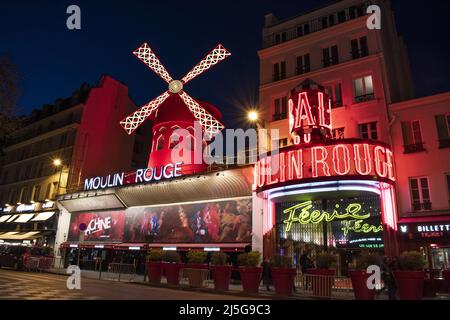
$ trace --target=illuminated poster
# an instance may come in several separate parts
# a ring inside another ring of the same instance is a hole
[[[252,201],[250,197],[245,199],[232,200],[204,203],[175,205],[171,206],[130,208],[126,210],[126,223],[125,228],[124,241],[129,242],[136,242],[189,243],[194,242],[198,243],[213,242],[247,242],[251,241],[251,233],[252,227],[251,223],[252,207],[251,208]]]
[[[108,211],[106,212],[95,212],[72,214],[70,224],[68,240],[71,241],[80,241],[80,232],[79,227],[83,222],[87,227],[85,231],[84,240],[89,241],[122,241],[123,237],[125,217],[125,211]]]
[[[328,246],[332,247],[355,248],[383,248],[383,229],[381,217],[380,199],[378,195],[366,194],[362,194],[357,197],[320,200],[310,200],[295,202],[285,202],[277,204],[277,226],[279,237],[282,241],[289,240],[300,243],[323,246],[326,238]]]

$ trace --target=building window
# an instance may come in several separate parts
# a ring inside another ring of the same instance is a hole
[[[286,138],[281,138],[283,139],[279,139],[279,148],[287,147],[288,145],[288,139]]]
[[[38,165],[36,172],[37,176],[35,177],[41,177],[43,173],[43,162],[40,162]]]
[[[420,123],[417,119],[414,121],[410,121],[402,122],[402,130],[404,145],[404,153],[411,153],[425,151],[424,144],[422,137]]]
[[[450,173],[447,173],[446,175],[446,179],[448,191],[449,205],[450,203]]]
[[[22,167],[17,167],[15,171],[15,181],[19,181],[20,180],[21,168]]]
[[[67,133],[65,133],[60,136],[59,148],[61,148],[65,147],[67,140]]]
[[[438,136],[439,142],[439,148],[446,148],[450,147],[450,114],[446,114],[448,115],[436,115],[435,118]]]
[[[281,80],[286,78],[286,65],[285,61],[280,61],[282,62],[276,63],[273,66],[273,81],[276,81]]]
[[[274,100],[274,108],[273,121],[275,121],[285,119],[287,118],[287,97],[281,97],[283,98],[278,98]]]
[[[156,147],[157,152],[158,150],[162,150],[164,147],[164,141],[165,143],[164,135],[162,134],[157,138]]]
[[[306,54],[302,56],[297,56],[297,59],[296,64],[297,62],[296,71],[297,75],[298,75],[310,72],[310,55],[308,54]]]
[[[369,52],[368,48],[368,44],[367,37],[365,36],[358,39],[355,39],[351,40],[351,53],[352,59],[356,59],[368,56]]]
[[[332,85],[329,85],[327,88],[329,96],[329,97],[331,100],[331,104],[332,108],[342,107],[343,106],[342,95],[342,90],[341,83],[336,83]]]
[[[286,41],[287,40],[286,33],[285,31],[282,32],[275,35],[275,44],[278,44]]]
[[[430,195],[428,179],[427,177],[421,177],[417,178],[409,178],[412,204],[412,211],[431,210],[432,208],[430,199]]]
[[[378,139],[377,128],[377,122],[369,122],[371,123],[367,123],[359,124],[359,129],[360,137],[364,139],[371,139],[376,140]]]
[[[40,192],[41,186],[39,185],[37,185],[33,187],[33,191],[32,198],[33,201],[40,201]]]
[[[357,103],[366,101],[374,99],[374,94],[373,81],[372,76],[366,76],[364,77],[358,78],[354,80],[354,92],[355,102]]]
[[[339,128],[336,128],[332,130],[332,135],[334,139],[343,139],[346,137],[344,136],[345,128],[343,127]]]
[[[336,45],[329,48],[323,48],[323,66],[326,67],[333,65],[335,65],[339,63],[339,58],[338,49],[337,45]]]

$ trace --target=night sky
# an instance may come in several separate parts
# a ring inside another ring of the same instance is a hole
[[[224,123],[229,126],[236,125],[242,116],[241,106],[257,103],[258,79],[259,75],[257,50],[261,48],[261,31],[264,21],[264,14],[272,12],[279,18],[286,18],[330,2],[325,0],[269,1],[242,0],[238,1],[139,1],[135,0],[119,1],[43,1],[18,1],[0,0],[0,54],[7,54],[17,66],[22,78],[22,96],[19,102],[18,114],[23,114],[59,98],[67,97],[84,82],[97,86],[102,75],[107,74],[127,85],[130,95],[137,105],[142,105],[167,89],[165,83],[133,55],[132,51],[144,42],[148,42],[173,77],[180,78],[186,73],[207,53],[221,42],[233,55],[188,84],[185,89],[191,96],[207,101],[220,108],[225,116]],[[417,97],[450,90],[450,10],[448,2],[435,0],[420,1],[391,0],[396,15],[399,32],[403,35],[409,50]],[[66,7],[74,3],[81,7],[82,29],[73,31],[66,28]]]

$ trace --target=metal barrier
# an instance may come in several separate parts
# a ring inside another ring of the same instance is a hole
[[[108,266],[108,272],[111,276],[112,275],[111,279],[115,279],[117,278],[119,282],[120,280],[125,278],[129,281],[135,280],[134,279],[136,275],[136,268],[134,264],[114,263],[109,263]]]
[[[303,274],[296,277],[296,286],[300,293],[306,294],[306,295],[318,298],[328,298],[335,297],[339,298],[350,297],[353,295],[353,290],[352,286],[351,279],[344,277],[340,277],[324,275]]]
[[[32,256],[25,259],[24,263],[24,267],[25,271],[38,271],[40,272],[44,270],[47,270],[53,267],[54,263],[54,258],[52,257],[34,257]]]

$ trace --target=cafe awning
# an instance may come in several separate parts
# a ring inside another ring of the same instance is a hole
[[[427,216],[413,217],[401,218],[398,222],[399,224],[418,223],[427,223],[442,222],[446,222],[450,221],[450,215],[441,215],[437,216]]]
[[[36,238],[39,236],[40,232],[36,231],[32,232],[18,232],[14,231],[16,232],[8,232],[0,233],[0,239],[5,240],[31,240]]]

